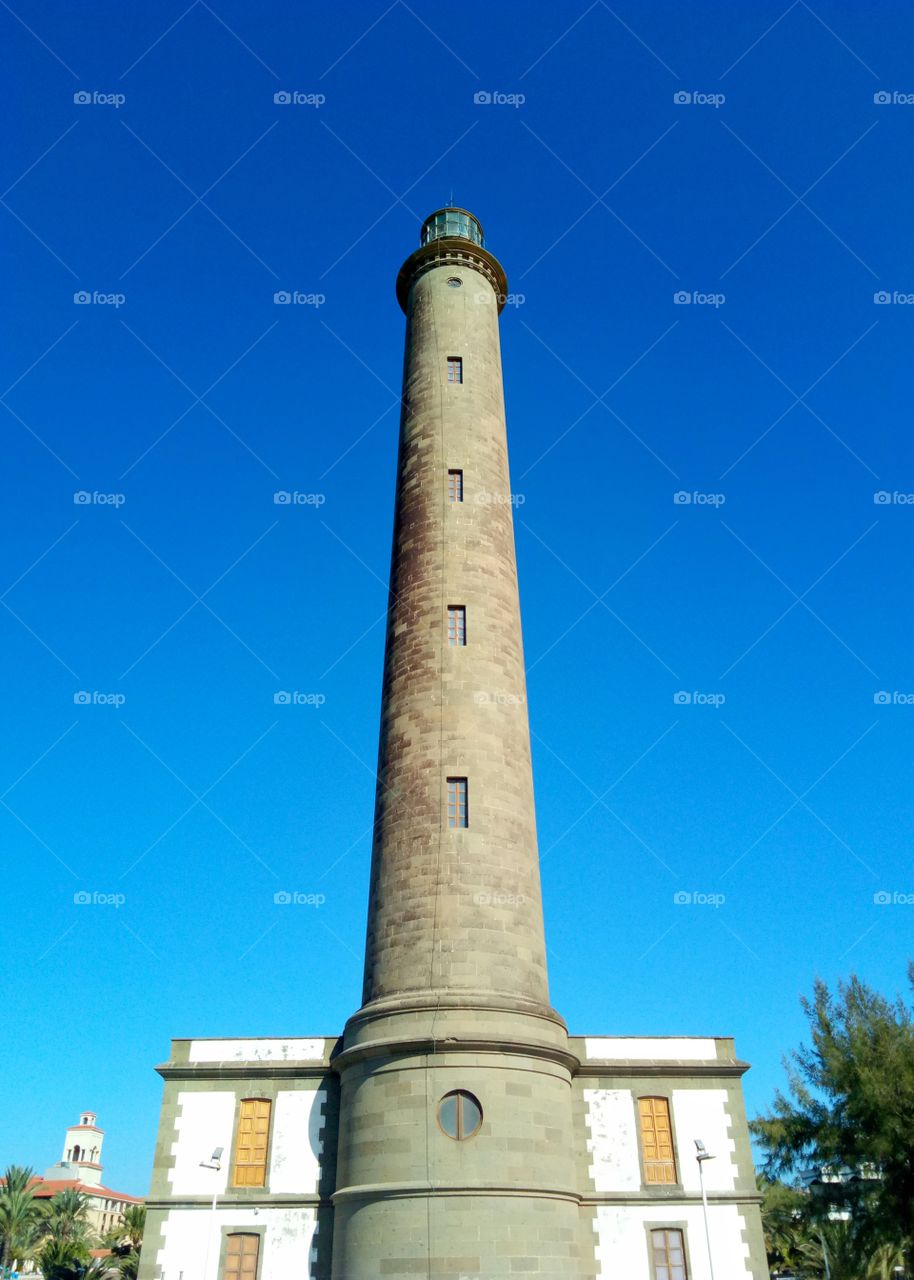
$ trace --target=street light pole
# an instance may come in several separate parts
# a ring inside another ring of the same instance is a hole
[[[215,1225],[218,1194],[218,1180],[213,1193],[210,1219],[207,1237],[202,1280],[208,1280],[208,1267]],[[221,1158],[224,1150],[221,1146],[214,1150],[210,1161],[200,1161],[200,1167],[211,1169],[217,1172],[221,1169]]]
[[[704,1162],[715,1157],[706,1150],[703,1142],[696,1139],[695,1142],[702,1201],[710,1280],[714,1280],[714,1273],[709,1224],[708,1204],[703,1172]]]

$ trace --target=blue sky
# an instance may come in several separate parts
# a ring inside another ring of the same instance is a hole
[[[913,916],[910,660],[914,472],[911,441],[914,181],[911,170],[914,14],[903,5],[507,4],[449,13],[421,0],[317,6],[229,1],[82,5],[17,2],[0,9],[9,115],[2,216],[8,338],[2,359],[5,467],[0,845],[7,903],[1,1161],[49,1165],[80,1108],[93,1107],[108,1131],[106,1181],[139,1194],[148,1189],[164,1061],[171,1036],[337,1033],[359,1002],[403,333],[393,282],[426,214],[452,198],[477,213],[517,295],[502,317],[502,336],[553,1001],[577,1034],[731,1034],[753,1067],[746,1084],[750,1115],[766,1105],[804,1028],[798,995],[853,971],[889,992],[902,985]],[[274,906],[280,890],[324,896],[322,906]],[[320,496],[310,503],[275,505],[277,490]],[[276,690],[315,695],[299,705],[275,706]],[[297,291],[306,301],[276,306],[276,291]]]

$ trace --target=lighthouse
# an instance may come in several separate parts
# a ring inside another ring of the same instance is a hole
[[[449,207],[432,214],[422,226],[421,244],[400,269],[396,293],[406,316],[405,355],[363,1002],[348,1024],[336,1066],[342,1081],[333,1280],[355,1276],[459,1273],[459,1259],[479,1258],[471,1274],[582,1275],[580,1217],[573,1158],[571,1080],[575,1065],[564,1023],[549,1005],[498,318],[508,289],[503,268],[485,246],[481,225],[468,211]]]

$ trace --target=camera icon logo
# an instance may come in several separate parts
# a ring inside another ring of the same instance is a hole
[[[292,296],[289,291],[282,290],[274,293],[273,298],[274,304],[281,305],[286,305],[291,304]]]
[[[873,696],[874,705],[888,705],[891,701],[891,694],[887,691],[878,691]]]
[[[892,895],[886,891],[876,891],[873,896],[873,901],[875,905],[887,905],[891,903],[892,899]]]
[[[91,694],[87,691],[78,691],[73,696],[74,705],[88,705],[91,701]]]
[[[882,290],[874,293],[873,300],[875,304],[880,305],[888,304],[892,301],[891,294],[887,291]]]
[[[91,901],[91,894],[86,891],[77,891],[74,893],[73,900],[75,905],[88,905]]]
[[[873,496],[874,503],[878,505],[885,505],[889,503],[891,499],[891,494],[887,491],[876,491]]]
[[[692,695],[689,691],[679,690],[673,696],[673,701],[674,705],[689,705],[692,701]]]
[[[273,694],[273,701],[275,705],[291,705],[291,694],[286,691],[279,691]]]
[[[676,91],[673,96],[673,101],[675,105],[686,105],[692,103],[692,96],[691,92],[685,91]]]
[[[883,105],[891,102],[891,94],[886,91],[875,91],[873,97],[874,104]]]
[[[492,96],[491,92],[485,91],[477,91],[473,96],[473,103],[479,105],[488,104],[492,104]]]
[[[291,903],[292,899],[291,893],[287,891],[278,891],[274,893],[273,898],[274,904],[279,905],[287,905]]]
[[[92,300],[91,294],[87,291],[78,291],[74,293],[73,300],[75,304],[80,305],[90,304]]]
[[[675,905],[690,905],[692,901],[692,894],[687,891],[678,891],[673,896],[673,901]]]
[[[279,91],[273,94],[273,98],[274,104],[281,105],[289,105],[292,101],[292,96],[290,92],[286,91]]]
[[[674,505],[689,505],[692,501],[692,494],[687,491],[677,491],[673,497]]]
[[[687,305],[692,303],[692,294],[688,291],[681,290],[674,293],[673,298],[674,304],[679,305]]]
[[[291,501],[291,493],[288,491],[278,491],[274,493],[273,498],[274,505],[288,505]]]
[[[82,105],[90,103],[92,99],[92,95],[86,91],[75,91],[73,97],[74,104]]]

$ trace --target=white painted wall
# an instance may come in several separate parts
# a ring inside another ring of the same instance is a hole
[[[583,1093],[586,1108],[587,1150],[591,1153],[593,1161],[589,1170],[597,1192],[640,1191],[641,1179],[639,1156],[639,1140],[634,1097],[631,1090],[585,1089]]]
[[[173,1195],[203,1194],[212,1196],[217,1190],[220,1194],[225,1190],[231,1162],[231,1148],[237,1095],[232,1089],[218,1092],[199,1092],[183,1091],[178,1094],[179,1112],[176,1121],[177,1136],[170,1153],[175,1157],[174,1167],[167,1172]],[[200,1161],[209,1161],[216,1147],[224,1147],[222,1166],[219,1171],[200,1167]]]
[[[734,1189],[738,1172],[735,1157],[735,1142],[727,1133],[730,1118],[727,1109],[727,1091],[718,1089],[698,1089],[694,1090],[673,1090],[671,1097],[674,1128],[677,1139],[681,1182],[686,1191],[695,1192],[701,1189],[694,1140],[699,1138],[715,1158],[704,1162],[705,1187],[710,1191],[725,1191]]]
[[[690,1280],[710,1280],[702,1207],[672,1203],[660,1205],[598,1206],[596,1213],[595,1231],[597,1235],[596,1254],[598,1280],[650,1280],[651,1270],[646,1225],[664,1226],[684,1223],[690,1264]],[[710,1205],[709,1218],[714,1273],[718,1280],[742,1280],[751,1276],[748,1245],[742,1241],[744,1218],[738,1205]]]
[[[293,1091],[280,1091],[277,1095],[274,1111],[269,1183],[269,1193],[290,1193],[317,1192],[320,1170],[320,1159],[323,1152],[324,1109],[327,1098],[326,1090],[315,1088]]]
[[[716,1041],[712,1038],[682,1037],[652,1038],[618,1037],[588,1037],[584,1039],[587,1059],[675,1061],[698,1061],[717,1060]]]
[[[325,1050],[325,1038],[295,1039],[209,1039],[193,1040],[190,1045],[189,1058],[190,1063],[235,1061],[319,1061],[323,1059]]]
[[[316,1235],[316,1210],[308,1207],[251,1209],[247,1208],[217,1209],[214,1215],[208,1208],[169,1210],[163,1228],[163,1247],[159,1249],[156,1261],[162,1280],[217,1280],[221,1238],[225,1229],[266,1228],[262,1244],[261,1280],[290,1280],[307,1277]]]

